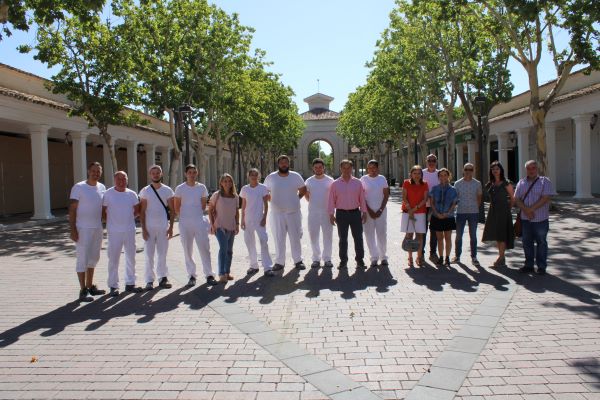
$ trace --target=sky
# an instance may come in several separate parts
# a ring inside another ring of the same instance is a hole
[[[304,0],[300,1],[280,0],[210,0],[227,11],[238,13],[241,23],[255,29],[253,45],[266,51],[268,60],[273,62],[272,71],[282,74],[282,81],[296,92],[294,99],[301,113],[308,109],[303,99],[319,91],[335,98],[329,107],[335,111],[341,111],[350,93],[366,81],[368,70],[364,65],[372,58],[376,43],[389,21],[389,14],[394,7],[394,0]],[[47,78],[52,77],[52,71],[33,59],[31,54],[20,55],[14,48],[21,43],[33,44],[33,33],[16,32],[14,36],[0,42],[0,62],[4,63]],[[523,68],[514,61],[509,63],[515,88],[512,94],[518,94],[528,90],[527,76]],[[553,65],[546,56],[540,66],[540,84],[555,78]]]

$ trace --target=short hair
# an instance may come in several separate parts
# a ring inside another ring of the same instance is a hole
[[[538,164],[536,160],[528,160],[525,164],[525,168],[529,167],[531,165],[535,164],[537,166]]]
[[[426,158],[427,161],[432,158],[437,162],[437,156],[434,154],[429,154]]]
[[[473,169],[475,168],[474,164],[473,164],[469,162],[467,163],[465,163],[463,167],[463,169],[467,168],[468,167],[472,167]]]
[[[377,166],[375,167],[379,167],[379,162],[377,160],[373,159],[372,159],[368,161],[367,166],[372,165]]]
[[[319,158],[315,158],[314,160],[313,158],[312,165],[314,166],[316,164],[322,164],[324,166],[325,164],[323,159]]]
[[[346,159],[344,159],[340,161],[339,165],[341,168],[344,164],[351,165],[349,166],[353,167],[353,163],[352,160]]]
[[[439,169],[437,174],[438,176],[439,177],[441,173],[445,173],[447,174],[449,179],[452,179],[452,173],[446,168],[443,168]]]
[[[191,169],[196,169],[197,171],[197,168],[195,164],[189,163],[191,164],[189,164],[185,167],[185,171],[187,174],[187,171]]]
[[[162,172],[162,167],[156,164],[153,165],[149,167],[148,172],[152,171],[154,169],[158,169],[162,174],[163,170]]]
[[[121,170],[117,171],[112,175],[115,177],[118,175],[124,175],[127,179],[128,177],[128,176],[126,172]]]
[[[99,162],[95,161],[90,163],[89,164],[87,168],[88,170],[95,166],[96,166],[102,169],[102,165]]]
[[[249,176],[254,173],[256,173],[260,178],[261,174],[260,171],[256,168],[252,168],[247,171],[247,176]]]
[[[288,161],[289,164],[290,161],[290,157],[284,154],[283,154],[279,156],[278,155],[277,162],[278,163],[282,160],[284,159]]]

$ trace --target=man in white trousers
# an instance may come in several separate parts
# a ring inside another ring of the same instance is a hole
[[[300,204],[300,199],[307,193],[303,178],[297,172],[289,170],[290,158],[286,155],[280,155],[277,160],[278,170],[267,176],[264,183],[270,192],[271,210],[271,225],[276,247],[276,256],[273,271],[284,270],[286,247],[286,238],[289,234],[290,247],[295,268],[302,270],[306,268],[302,260],[301,248],[302,226]]]
[[[152,165],[148,172],[151,184],[143,188],[139,193],[140,203],[140,221],[142,229],[142,235],[145,242],[145,274],[146,290],[153,290],[154,278],[158,277],[158,286],[167,289],[172,287],[168,280],[168,269],[166,261],[169,239],[173,238],[174,210],[174,191],[169,187],[161,183],[163,175],[162,168],[158,165]],[[154,268],[155,262],[156,253],[156,274]]]
[[[384,176],[379,174],[379,164],[377,160],[370,160],[367,165],[367,170],[368,174],[361,177],[361,182],[365,191],[365,196],[367,207],[367,219],[364,225],[364,231],[371,262],[370,267],[377,267],[379,259],[382,266],[388,266],[387,247],[387,210],[386,206],[390,195],[390,191],[387,180]]]
[[[114,175],[115,185],[106,191],[103,198],[103,212],[106,217],[106,223],[108,238],[107,250],[108,254],[108,286],[110,290],[110,295],[114,297],[119,295],[119,274],[118,270],[121,252],[124,248],[126,261],[125,278],[125,290],[129,292],[138,293],[144,290],[140,287],[136,287],[135,258],[136,251],[135,236],[136,230],[135,219],[139,214],[139,202],[137,193],[127,188],[128,177],[125,171],[117,171]]]
[[[106,188],[99,180],[102,174],[102,167],[100,163],[94,162],[88,166],[87,179],[74,185],[70,193],[69,214],[70,237],[76,244],[76,271],[80,285],[79,300],[85,302],[94,301],[91,296],[105,294],[105,290],[100,290],[93,283],[94,271],[99,259],[103,235],[102,218],[102,201]]]
[[[266,222],[268,210],[268,206],[269,192],[266,186],[259,182],[260,174],[256,168],[253,168],[248,171],[248,179],[249,183],[243,187],[240,192],[240,196],[242,199],[242,210],[241,227],[244,231],[244,238],[248,251],[250,262],[250,267],[246,273],[250,275],[254,274],[259,271],[255,239],[258,235],[261,249],[261,260],[264,271],[264,275],[270,277],[274,276],[272,269],[272,261],[269,253],[268,242],[268,235],[266,229]]]
[[[196,265],[193,259],[193,244],[195,242],[199,252],[207,284],[212,285],[217,285],[212,269],[209,240],[209,233],[210,225],[207,218],[204,214],[207,205],[208,191],[205,185],[196,181],[198,173],[197,167],[193,164],[188,164],[185,169],[186,181],[178,186],[175,191],[174,200],[174,204],[175,210],[179,217],[179,228],[185,259],[186,268],[189,279],[187,286],[195,286],[197,277],[196,270]]]
[[[312,261],[311,268],[319,268],[322,259],[324,263],[324,267],[328,268],[332,268],[333,264],[331,260],[332,254],[332,242],[333,226],[330,222],[329,215],[327,208],[330,188],[333,182],[333,178],[325,174],[325,165],[323,159],[317,158],[312,161],[313,171],[314,175],[308,178],[305,183],[307,189],[305,196],[308,202],[308,225],[309,235],[312,247]],[[320,240],[320,233],[323,232],[323,250],[321,253]]]

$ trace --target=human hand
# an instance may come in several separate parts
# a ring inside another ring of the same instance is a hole
[[[77,228],[73,228],[70,233],[70,237],[72,241],[77,242],[79,238],[78,232]]]
[[[149,233],[148,233],[147,229],[143,228],[145,229],[142,229],[142,236],[144,241],[147,241],[149,237]]]
[[[336,219],[334,215],[330,215],[330,221],[331,225],[335,225],[334,226],[336,225]]]

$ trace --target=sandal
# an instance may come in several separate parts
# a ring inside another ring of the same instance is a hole
[[[413,268],[414,266],[413,260],[412,257],[409,257],[408,260],[408,267]]]
[[[424,261],[422,257],[417,257],[416,264],[421,267],[422,265],[423,267]]]
[[[494,262],[493,267],[502,267],[506,266],[506,264],[505,257],[500,257]]]

